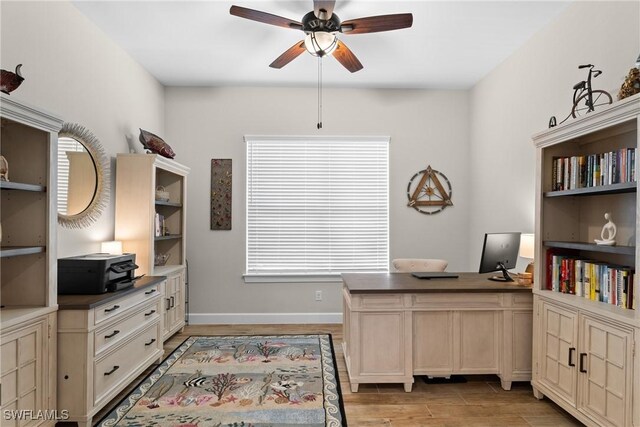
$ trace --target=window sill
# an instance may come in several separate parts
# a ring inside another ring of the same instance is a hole
[[[340,273],[334,274],[243,274],[244,283],[317,283],[321,282],[324,283],[341,283],[342,279]]]

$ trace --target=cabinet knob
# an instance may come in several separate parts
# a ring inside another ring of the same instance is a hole
[[[107,376],[112,374],[119,369],[119,366],[114,366],[112,370],[109,371],[104,373],[105,376]]]
[[[157,291],[154,287],[154,289],[152,289],[148,291],[145,292],[145,295],[150,295],[156,292]]]
[[[146,317],[153,315],[156,311],[157,310],[152,310],[149,312],[144,314],[145,318]]]
[[[156,339],[150,339],[152,340],[148,342],[143,345],[148,346],[154,343],[155,341],[156,343]]]
[[[587,373],[587,371],[585,367],[585,359],[587,355],[587,353],[580,353],[580,364],[579,371],[582,373]]]
[[[573,353],[575,352],[576,348],[572,348],[569,348],[568,359],[568,366],[570,366],[575,367],[575,363],[573,360]]]

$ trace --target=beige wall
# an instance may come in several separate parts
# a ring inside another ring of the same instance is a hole
[[[624,78],[640,53],[640,3],[615,1],[599,2],[586,1],[573,3],[553,22],[538,33],[528,42],[474,87],[471,92],[470,150],[471,198],[470,231],[468,244],[470,268],[478,268],[484,232],[509,231],[533,232],[534,216],[534,180],[535,152],[530,136],[547,128],[550,116],[556,115],[558,123],[568,115],[571,109],[574,84],[586,78],[585,70],[578,70],[577,65],[592,63],[604,73],[593,81],[594,88],[609,91],[615,99]]]
[[[164,130],[164,88],[123,50],[117,46],[71,4],[66,2],[2,2],[0,6],[1,18],[1,49],[0,64],[3,69],[13,70],[18,63],[23,63],[22,73],[26,80],[10,96],[56,114],[66,121],[78,123],[91,130],[100,141],[109,156],[114,157],[116,153],[129,151],[126,135],[133,135],[137,146],[138,126],[162,134]],[[58,227],[58,253],[60,257],[99,251],[99,241],[113,239],[114,206],[113,197],[109,206],[98,221],[90,228],[75,230]]]
[[[204,316],[195,320],[242,321],[248,318],[237,313],[341,313],[340,283],[311,284],[307,283],[244,283],[242,276],[245,269],[245,147],[242,135],[390,135],[390,257],[433,257],[449,259],[451,271],[464,269],[467,264],[466,246],[469,209],[468,156],[468,95],[466,91],[378,90],[327,89],[324,93],[324,129],[319,132],[316,128],[316,90],[287,88],[168,88],[166,92],[166,127],[168,139],[181,145],[177,152],[182,162],[190,166],[187,258],[190,268],[190,312],[202,314],[236,314],[229,317]],[[406,187],[410,178],[428,165],[444,173],[452,183],[454,206],[434,216],[420,214],[407,206]],[[231,231],[210,231],[209,223],[210,161],[214,158],[233,158],[233,223]],[[315,290],[323,290],[323,302],[314,301]],[[270,316],[261,316],[261,320],[269,321]]]

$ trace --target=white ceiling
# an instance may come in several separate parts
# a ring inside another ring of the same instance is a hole
[[[269,68],[269,64],[284,51],[303,38],[303,32],[243,19],[229,14],[231,4],[263,11],[298,21],[313,8],[312,0],[264,1],[107,1],[74,1],[74,5],[162,83],[171,86],[317,86],[318,60],[306,52],[280,70]],[[412,28],[380,33],[338,36],[364,64],[364,70],[351,74],[331,57],[323,60],[323,81],[325,86],[396,88],[466,89],[472,86],[526,42],[529,38],[552,20],[568,5],[568,1],[387,1],[337,0],[334,12],[343,20],[375,15],[412,12],[414,19]]]

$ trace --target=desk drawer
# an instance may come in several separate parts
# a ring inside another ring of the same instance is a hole
[[[94,369],[94,404],[97,404],[112,391],[118,387],[124,382],[129,382],[132,380],[131,375],[141,364],[145,362],[151,357],[155,357],[158,349],[158,344],[160,337],[160,326],[159,322],[155,322],[152,326],[142,331],[133,337],[130,341],[123,345],[118,349],[99,360],[95,362]]]
[[[462,309],[485,308],[501,308],[501,299],[499,294],[489,293],[423,293],[421,294],[411,294],[411,307],[416,308],[429,308],[438,309],[449,308]]]
[[[102,323],[119,315],[129,308],[151,299],[160,294],[160,284],[157,284],[140,290],[140,291],[133,294],[129,294],[108,303],[96,307],[94,313],[96,325]]]
[[[129,313],[125,312],[126,316],[114,323],[105,326],[95,331],[94,343],[96,356],[121,342],[141,329],[145,328],[150,324],[157,321],[161,312],[160,305],[161,299],[155,298],[154,300],[144,304]]]
[[[355,295],[351,295],[352,308],[357,310],[358,309],[403,309],[403,294],[392,294],[370,295],[361,294]]]

